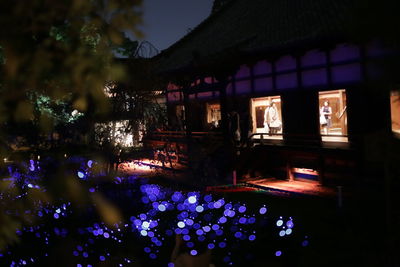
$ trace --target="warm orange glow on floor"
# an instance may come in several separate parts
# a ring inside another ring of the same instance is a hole
[[[177,170],[182,168],[183,167],[176,163],[172,163],[172,167],[169,163],[164,163],[158,160],[144,159],[140,159],[142,160],[135,160],[126,162],[119,164],[119,171],[129,174],[140,173],[146,173],[148,174],[166,169],[173,170],[173,169]]]
[[[267,188],[282,190],[290,192],[313,195],[322,196],[335,196],[337,193],[335,188],[323,186],[316,182],[292,181],[279,180],[277,179],[270,178],[266,179],[249,180],[245,182],[248,184],[255,185]]]

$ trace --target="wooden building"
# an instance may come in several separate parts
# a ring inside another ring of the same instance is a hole
[[[284,0],[276,1],[254,0],[222,1],[208,18],[184,37],[156,57],[156,70],[168,83],[166,94],[171,130],[179,132],[158,133],[149,143],[168,139],[174,149],[187,151],[187,139],[197,139],[210,133],[221,133],[223,140],[232,139],[239,156],[236,163],[239,179],[245,176],[268,176],[289,181],[303,181],[330,186],[352,185],[359,181],[373,185],[382,182],[387,151],[380,148],[384,141],[390,144],[394,157],[398,157],[400,113],[398,88],[399,76],[395,71],[400,52],[367,31],[357,31],[358,19],[362,17],[357,11],[356,1],[334,0]]]

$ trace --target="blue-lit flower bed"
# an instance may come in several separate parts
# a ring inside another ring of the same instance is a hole
[[[46,167],[55,166],[52,162],[43,163],[33,160],[18,167],[8,167],[9,177],[3,178],[3,182],[8,181],[9,189],[13,187],[18,188],[18,194],[7,194],[7,190],[3,190],[0,196],[3,200],[24,201],[30,199],[31,206],[24,210],[24,214],[14,214],[24,217],[24,223],[16,231],[21,242],[9,246],[0,251],[0,266],[23,266],[27,265],[46,266],[127,266],[138,264],[145,266],[173,266],[171,255],[177,237],[183,241],[179,251],[196,257],[211,250],[212,260],[217,266],[233,265],[237,266],[250,265],[259,266],[260,260],[271,263],[284,260],[298,254],[300,249],[308,245],[308,240],[304,236],[296,235],[295,220],[288,216],[276,216],[271,214],[268,205],[253,204],[251,200],[239,202],[228,196],[216,195],[193,191],[178,191],[155,184],[146,184],[146,180],[135,177],[108,177],[102,172],[96,169],[96,163],[91,160],[87,161],[81,158],[73,158],[66,161],[67,171],[68,180],[78,192],[86,192],[84,200],[80,202],[73,197],[69,198],[63,195],[58,199],[35,198],[47,192],[46,184]],[[19,210],[5,209],[9,214],[22,212]]]

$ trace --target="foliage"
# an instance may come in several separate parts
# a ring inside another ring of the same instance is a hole
[[[73,107],[82,112],[92,109],[99,113],[107,111],[107,101],[103,93],[103,86],[108,79],[120,80],[125,75],[122,66],[114,61],[113,47],[123,44],[124,38],[123,31],[131,31],[138,35],[142,34],[135,28],[141,19],[139,6],[141,1],[112,0],[106,1],[101,0],[83,1],[78,0],[56,1],[43,0],[21,1],[4,0],[0,4],[0,23],[3,27],[0,33],[1,59],[4,64],[0,66],[0,122],[13,121],[20,122],[30,120],[34,108],[27,98],[27,92],[32,91],[56,100],[61,99],[68,94],[72,93],[74,97]]]
[[[0,4],[0,24],[3,28],[0,32],[0,155],[2,159],[10,152],[8,133],[15,131],[33,137],[27,143],[32,146],[38,141],[39,133],[46,138],[57,127],[71,128],[71,123],[84,132],[98,115],[109,112],[109,104],[103,90],[107,80],[122,81],[126,78],[124,65],[114,59],[114,48],[124,43],[124,32],[130,31],[137,36],[141,35],[136,26],[141,22],[141,0],[92,0],[88,1],[74,0],[57,1],[45,0],[2,0]],[[1,220],[0,235],[0,244],[5,245],[14,240],[16,234],[13,230],[24,222],[6,215],[6,209],[22,210],[41,198],[35,196],[18,205],[9,198],[4,198],[0,207]],[[71,178],[65,173],[68,169],[55,166],[46,178],[56,183],[58,187],[51,188],[42,194],[44,198],[62,193],[65,199],[72,198],[83,189],[78,186],[67,186]],[[84,114],[78,120],[70,114],[74,109]],[[27,154],[17,161],[23,161],[35,156]],[[7,176],[0,174],[1,182]],[[6,167],[1,164],[0,172]],[[71,187],[69,191],[64,189]]]

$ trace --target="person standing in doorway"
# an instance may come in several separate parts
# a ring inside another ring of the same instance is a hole
[[[332,109],[329,105],[329,101],[325,100],[327,101],[324,101],[323,105],[320,110],[320,116],[323,116],[325,119],[325,123],[321,124],[324,130],[324,134],[326,134],[326,136],[329,132],[329,129],[332,125],[331,117],[332,113]]]
[[[269,133],[270,135],[277,134],[279,130],[280,130],[282,125],[275,102],[271,100],[271,104],[267,108],[265,111],[264,120],[265,120],[264,124],[267,124],[269,129]]]

